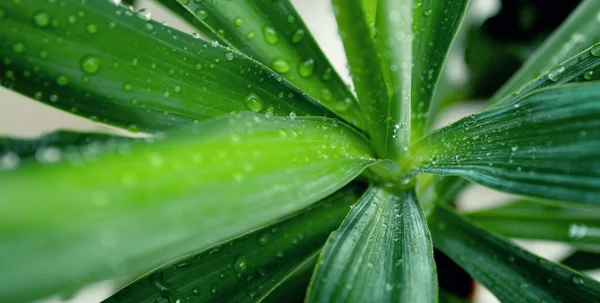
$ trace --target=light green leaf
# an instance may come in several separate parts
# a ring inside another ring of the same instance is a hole
[[[152,143],[141,142],[121,145],[113,150],[99,153],[93,147],[79,152],[65,152],[58,163],[44,165],[25,163],[16,170],[0,174],[0,236],[3,244],[0,248],[0,302],[22,302],[52,294],[67,287],[80,287],[92,281],[139,274],[183,254],[198,250],[303,208],[329,195],[349,182],[374,161],[365,140],[351,128],[332,119],[320,118],[263,118],[257,114],[244,113],[210,120],[165,134]]]
[[[364,191],[360,185],[349,185],[311,207],[273,224],[239,237],[206,249],[199,253],[183,257],[164,265],[134,282],[115,294],[105,302],[127,302],[150,303],[165,299],[175,302],[180,298],[192,297],[194,302],[255,302],[265,297],[289,277],[306,265],[314,265],[319,252],[331,232],[337,229],[352,206]]]
[[[429,110],[434,96],[434,92],[447,54],[465,15],[469,0],[451,0],[447,1],[426,0],[417,2],[414,6],[413,25],[414,38],[413,43],[413,58],[411,116],[411,137],[416,140],[425,134]]]
[[[267,1],[244,0],[228,1],[187,1],[169,0],[179,2],[193,15],[232,47],[264,64],[273,70],[346,120],[359,127],[363,125],[362,117],[357,103],[354,97],[323,54],[316,42],[289,0]]]
[[[0,8],[5,14],[0,18],[0,58],[0,84],[50,105],[95,120],[135,130],[162,130],[166,128],[233,112],[249,110],[277,115],[333,115],[278,76],[256,62],[237,52],[191,36],[150,20],[125,8],[116,6],[107,1],[98,1],[91,4],[76,0],[54,1],[23,0],[19,1],[1,1]]]
[[[499,89],[490,100],[492,104],[497,102],[504,97],[517,90],[540,75],[547,72],[562,62],[582,51],[591,45],[600,41],[600,32],[598,29],[598,13],[600,10],[600,2],[596,0],[584,0],[579,5],[562,24],[559,28],[552,33],[546,40],[529,58],[504,86]]]
[[[378,43],[378,55],[381,61],[385,76],[390,95],[388,114],[385,119],[391,121],[387,123],[386,133],[388,156],[396,160],[401,159],[410,142],[411,98],[411,81],[413,56],[412,51],[413,36],[412,25],[413,1],[377,0],[377,30],[376,39]]]
[[[324,248],[311,282],[307,296],[307,302],[436,302],[438,293],[436,272],[430,237],[422,211],[413,190],[392,193],[378,187],[371,187],[362,197],[341,226],[330,238]]]
[[[550,199],[595,204],[599,203],[600,191],[600,84],[589,84],[587,85],[573,85],[539,91],[509,105],[470,116],[437,131],[420,141],[413,149],[415,171],[446,175],[457,175],[496,189],[513,193]]]
[[[374,55],[376,51],[366,19],[362,1],[333,0],[334,10],[341,37],[343,42],[353,80],[366,123],[367,128],[379,155],[383,157],[394,157],[401,149],[390,141],[395,126],[394,118],[388,119],[387,118],[402,110],[390,102],[379,58]]]
[[[600,284],[592,278],[560,265],[534,255],[505,241],[481,229],[444,207],[438,207],[428,219],[429,225],[432,235],[434,246],[447,255],[487,288],[502,302],[600,302]]]
[[[492,104],[493,108],[512,103],[526,95],[542,88],[554,87],[569,83],[593,81],[600,79],[600,43],[597,43],[571,58],[565,62],[555,67],[529,83],[512,94],[505,97]]]
[[[545,204],[534,201],[519,200],[510,204],[491,209],[483,210],[466,214],[467,217],[486,229],[490,230],[507,237],[515,238],[538,239],[565,242],[580,248],[600,252],[600,208],[594,207],[577,207],[568,203],[561,203]]]
[[[36,139],[26,139],[20,138],[0,137],[0,170],[2,170],[3,157],[7,164],[10,160],[16,168],[22,160],[35,157],[39,160],[59,160],[55,158],[60,156],[60,149],[73,149],[84,148],[92,144],[99,148],[104,147],[109,147],[115,145],[120,145],[129,141],[144,140],[140,138],[132,138],[100,133],[83,133],[72,131],[61,130],[49,133]]]
[[[577,251],[562,261],[561,263],[565,265],[578,270],[591,270],[595,269],[600,268],[600,253],[594,253],[579,251]]]
[[[225,44],[225,42],[221,39],[199,20],[194,17],[194,15],[188,13],[186,9],[178,1],[166,0],[154,0],[162,5],[167,9],[181,18],[189,25],[196,29],[202,35],[206,37],[210,40],[215,40],[220,43]]]

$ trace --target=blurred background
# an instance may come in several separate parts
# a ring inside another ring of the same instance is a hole
[[[490,96],[511,76],[536,48],[568,15],[580,1],[514,0],[471,0],[469,12],[449,56],[436,93],[436,100],[446,111],[433,127],[440,127],[481,109],[486,98]],[[69,129],[123,133],[124,131],[77,117],[34,101],[0,87],[0,136],[34,137],[58,129]],[[344,80],[351,86],[347,63],[329,1],[325,0],[292,0],[325,53]],[[498,302],[487,290],[471,281],[467,274],[454,267],[451,261],[441,255],[436,255],[439,265],[447,268],[440,271],[440,285],[460,295],[472,297],[474,302]],[[488,207],[507,201],[511,197],[474,185],[460,196],[458,204],[461,209],[476,209]],[[99,302],[117,289],[119,284],[110,280],[92,285],[80,291],[69,299],[51,298],[39,302],[47,303],[70,302]],[[538,241],[519,241],[517,244],[537,254],[558,262],[572,253],[572,249],[563,244]],[[193,29],[152,0],[138,0],[133,7],[137,10],[145,8],[151,12],[152,19],[165,22],[169,25],[191,35]],[[598,278],[600,271],[588,273]]]

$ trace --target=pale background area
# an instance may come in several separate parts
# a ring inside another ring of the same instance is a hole
[[[58,129],[72,129],[90,131],[102,131],[123,132],[114,128],[87,120],[52,108],[36,102],[0,87],[0,135],[6,135],[28,137],[34,137]],[[337,35],[337,29],[330,5],[328,0],[292,0],[324,51],[334,66],[349,84],[350,81],[347,64],[341,41]],[[495,205],[507,201],[511,197],[480,187],[473,187],[465,192],[460,199],[460,206],[464,209],[473,209]],[[68,302],[73,303],[90,303],[99,302],[115,291],[117,286],[112,282],[108,281],[94,284],[82,290],[66,301],[56,298],[51,298],[39,302],[50,303]],[[571,251],[568,247],[562,244],[537,241],[518,241],[517,243],[527,249],[552,260],[558,260],[567,255]],[[136,9],[145,8],[149,9],[154,20],[165,21],[171,26],[191,34],[194,30],[185,24],[150,0],[139,0]],[[488,16],[493,15],[499,8],[499,3],[495,0],[471,0],[470,22],[482,22]],[[466,81],[468,77],[460,52],[451,55],[448,61],[450,77],[458,83]],[[451,109],[442,119],[438,126],[447,124],[463,116],[479,110],[477,106],[466,104]],[[478,286],[476,290],[475,301],[479,303],[498,302],[487,290]],[[598,278],[598,271],[594,274]]]

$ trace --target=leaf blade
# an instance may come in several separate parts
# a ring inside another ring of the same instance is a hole
[[[467,117],[434,133],[416,144],[415,151],[416,171],[446,175],[456,175],[502,191],[550,199],[593,204],[598,202],[597,198],[600,194],[600,173],[596,146],[600,144],[599,117],[600,108],[597,101],[600,97],[597,84],[581,84],[548,89],[527,96],[515,103]]]
[[[1,264],[4,269],[0,275],[2,280],[11,281],[0,285],[0,299],[8,301],[25,301],[51,294],[67,286],[76,287],[100,279],[137,274],[179,256],[183,252],[196,250],[298,210],[330,194],[349,182],[374,161],[363,138],[350,127],[331,120],[304,118],[289,119],[277,118],[265,119],[251,112],[207,121],[166,135],[165,139],[150,143],[134,143],[99,153],[94,149],[85,149],[77,153],[65,154],[64,161],[47,165],[24,163],[16,170],[0,174],[0,206],[3,210],[0,221],[0,235],[5,245],[0,248]],[[263,190],[263,184],[270,184],[269,190]],[[36,285],[36,289],[29,289],[29,285]],[[35,188],[35,193],[25,190]],[[205,219],[198,220],[198,213]]]
[[[0,21],[1,27],[12,29],[0,31],[0,55],[7,58],[0,63],[0,84],[51,106],[94,120],[138,131],[154,131],[230,113],[249,110],[286,116],[293,112],[297,115],[333,115],[285,81],[258,63],[236,52],[193,37],[151,20],[146,20],[123,7],[117,7],[108,1],[101,1],[92,5],[73,0],[66,0],[64,7],[55,2],[25,0],[17,2],[1,2],[0,9],[6,12]],[[37,23],[32,21],[32,16],[37,18]],[[80,11],[85,17],[77,17]],[[56,26],[49,20],[55,20]]]
[[[591,278],[562,266],[529,253],[481,229],[444,207],[437,207],[429,218],[434,246],[442,251],[491,291],[502,302],[540,302],[544,300],[550,302],[557,300],[567,302],[592,302],[600,299],[600,284]]]
[[[423,214],[413,191],[409,190],[394,194],[377,187],[371,187],[360,200],[339,229],[330,238],[324,248],[310,285],[307,302],[326,302],[365,301],[390,302],[394,301],[409,302],[437,302],[437,283],[433,253],[428,232]]]

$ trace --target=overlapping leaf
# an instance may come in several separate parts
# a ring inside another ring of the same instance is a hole
[[[244,0],[232,1],[188,1],[168,0],[173,2],[177,1],[218,36],[232,47],[248,55],[272,69],[318,101],[348,121],[360,127],[363,123],[358,105],[354,97],[332,67],[289,0],[267,1]]]
[[[105,302],[152,302],[163,299],[175,301],[179,298],[191,297],[194,302],[254,302],[269,295],[277,287],[306,264],[313,265],[320,250],[330,233],[338,227],[363,191],[361,185],[350,185],[312,206],[279,222],[240,237],[209,248],[199,253],[175,260],[148,274],[118,292]]]
[[[0,173],[0,239],[0,264],[3,269],[0,273],[0,301],[22,302],[48,295],[68,287],[76,288],[96,280],[138,274],[187,252],[201,249],[224,239],[265,224],[274,219],[303,208],[342,187],[375,161],[371,157],[371,151],[361,136],[347,126],[326,118],[263,118],[259,115],[245,113],[211,120],[171,133],[158,142],[123,144],[110,151],[88,148],[75,152],[65,152],[59,162],[46,165],[25,162],[16,170]]]
[[[592,278],[527,252],[477,227],[444,207],[438,207],[429,218],[429,225],[435,247],[441,250],[493,293],[501,302],[595,302],[600,300],[600,284]]]
[[[595,204],[599,202],[600,189],[600,87],[597,83],[587,85],[574,85],[544,90],[527,96],[509,105],[467,117],[432,134],[418,143],[414,148],[415,171],[446,175],[457,175],[493,188],[513,193],[552,199]]]
[[[310,285],[307,302],[437,302],[437,282],[430,237],[423,214],[413,191],[405,191],[392,193],[378,187],[371,187],[360,200],[339,229],[330,238],[325,246]]]
[[[175,30],[122,7],[117,7],[108,1],[98,1],[93,4],[76,0],[52,1],[23,0],[19,1],[3,1],[0,5],[3,14],[0,18],[0,58],[0,84],[49,105],[95,120],[135,130],[158,130],[233,112],[248,110],[273,115],[328,115],[328,111],[263,66],[235,51]]]

